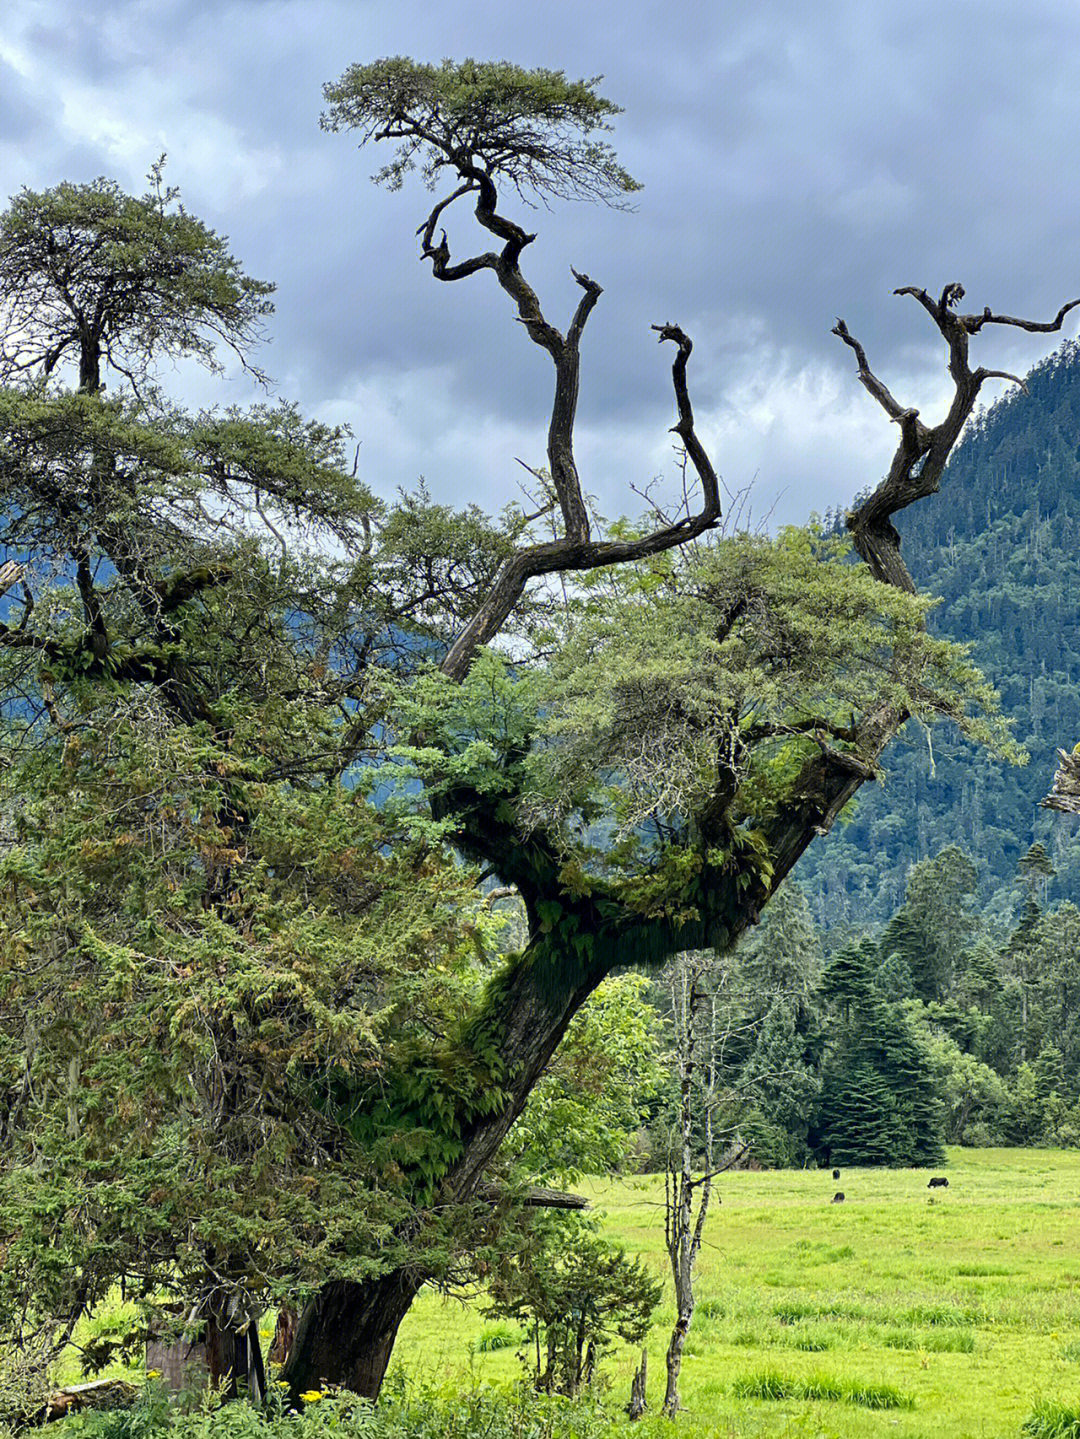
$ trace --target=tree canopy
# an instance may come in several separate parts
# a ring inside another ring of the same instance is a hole
[[[150,173],[151,190],[134,198],[104,177],[85,185],[65,182],[45,192],[20,191],[0,221],[0,319],[3,325],[0,376],[50,376],[62,361],[78,361],[81,389],[99,389],[103,363],[133,382],[145,377],[151,361],[162,354],[188,355],[214,367],[214,343],[225,342],[241,359],[260,335],[262,319],[271,312],[273,286],[246,276],[219,236],[176,204],[178,191],[163,184],[164,157]]]
[[[618,202],[641,187],[619,164],[611,145],[592,136],[610,129],[609,120],[622,110],[596,92],[603,76],[569,81],[563,72],[541,68],[529,70],[508,62],[444,61],[439,66],[396,57],[348,67],[340,79],[323,87],[328,106],[321,122],[330,132],[346,129],[358,132],[362,141],[398,140],[395,157],[378,171],[375,180],[399,190],[409,172],[418,166],[429,189],[438,185],[444,168],[453,171],[473,189],[483,180],[509,182],[523,195]]]

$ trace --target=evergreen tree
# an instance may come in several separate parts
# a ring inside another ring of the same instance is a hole
[[[932,859],[917,863],[909,873],[905,903],[885,928],[880,947],[883,959],[896,953],[910,974],[913,994],[925,1000],[941,999],[949,992],[964,949],[969,946],[977,930],[972,911],[977,875],[971,859],[953,844]]]
[[[935,1164],[943,1158],[944,1109],[935,1094],[932,1059],[903,1006],[884,1001],[876,992],[864,992],[852,1005],[852,1018],[826,1062],[821,1104],[815,1124],[815,1143],[823,1159],[842,1164],[903,1166]]]
[[[823,994],[839,1004],[845,1025],[851,1022],[852,1015],[868,1002],[873,987],[878,961],[877,947],[868,939],[846,945],[835,953],[826,965],[822,983]]]

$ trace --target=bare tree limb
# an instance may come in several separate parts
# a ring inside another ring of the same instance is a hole
[[[851,335],[844,321],[839,317],[831,333],[837,336],[855,352],[858,368],[858,378],[871,395],[880,403],[892,420],[898,421],[909,416],[917,416],[918,412],[903,408],[887,388],[871,371],[864,348],[856,338]]]
[[[692,340],[676,325],[669,323],[652,327],[658,334],[658,342],[673,341],[677,346],[676,358],[673,363],[673,381],[679,418],[672,431],[679,435],[702,484],[704,499],[703,511],[710,514],[714,522],[721,517],[721,509],[718,479],[710,460],[696,433],[693,412],[686,380],[686,367],[692,348]]]
[[[1041,806],[1067,813],[1080,814],[1080,754],[1071,753],[1058,749],[1059,766],[1054,776],[1052,791],[1041,801]]]
[[[577,540],[570,534],[515,552],[502,566],[481,606],[450,648],[440,668],[449,676],[460,679],[467,673],[476,649],[499,633],[530,579],[548,573],[581,571],[636,560],[679,546],[715,527],[721,517],[719,486],[714,468],[696,434],[686,380],[686,363],[693,344],[676,325],[659,326],[660,340],[673,339],[678,347],[672,369],[679,419],[673,431],[679,435],[702,481],[703,503],[698,512],[632,540],[591,541],[576,469],[572,469],[572,430],[577,377],[576,352],[573,357],[573,393],[560,408],[558,389],[552,425],[554,431],[557,418],[561,429],[554,442],[549,434],[549,453],[562,461],[563,491],[555,484],[559,498],[574,496],[581,507],[582,521],[576,526]]]
[[[954,308],[964,296],[963,286],[952,282],[936,300],[923,289],[906,285],[893,293],[914,298],[932,318],[948,347],[948,370],[954,384],[954,395],[944,421],[931,428],[921,422],[917,410],[901,408],[884,384],[872,373],[863,348],[840,319],[832,331],[855,352],[859,377],[865,388],[900,426],[901,437],[886,478],[847,519],[857,551],[878,578],[914,594],[915,586],[901,556],[899,536],[892,522],[892,516],[915,501],[937,491],[947,459],[973,409],[983,382],[991,378],[1002,378],[1023,385],[1023,381],[1008,372],[971,368],[968,355],[969,338],[987,323],[1009,324],[1035,333],[1059,330],[1065,317],[1080,301],[1065,304],[1050,323],[994,315],[988,308],[980,315],[959,315]]]
[[[967,315],[962,317],[963,323],[968,332],[974,334],[986,324],[996,324],[1016,327],[1030,333],[1052,333],[1060,330],[1065,317],[1069,312],[1080,304],[1080,298],[1066,303],[1059,310],[1054,319],[1048,322],[1039,322],[1003,315],[995,315],[987,308],[979,315]]]
[[[1024,379],[1009,372],[980,368],[976,373],[980,381],[995,378],[1009,381],[1016,384],[1026,395],[1030,392]]]
[[[566,1210],[584,1210],[590,1207],[589,1201],[584,1197],[571,1192],[538,1186],[529,1186],[516,1196],[519,1202],[528,1207],[552,1208]],[[497,1203],[512,1196],[512,1192],[494,1181],[481,1181],[475,1192],[478,1198],[486,1202]]]

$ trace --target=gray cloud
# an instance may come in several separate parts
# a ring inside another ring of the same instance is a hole
[[[9,141],[25,145],[42,127],[43,121],[34,104],[32,96],[14,69],[0,60],[0,135]]]
[[[568,265],[586,269],[606,287],[586,340],[580,438],[583,466],[607,513],[636,505],[628,484],[646,481],[667,460],[671,402],[666,359],[647,327],[670,317],[696,335],[692,376],[702,426],[716,442],[718,464],[734,487],[758,474],[763,507],[782,489],[777,515],[793,519],[844,501],[885,466],[891,434],[857,386],[829,327],[841,312],[905,401],[931,408],[943,399],[939,347],[912,303],[890,297],[895,285],[963,280],[972,304],[1048,316],[1080,287],[1074,256],[1080,201],[1070,170],[1080,102],[1074,79],[1080,15],[1072,0],[956,0],[948,5],[905,0],[887,8],[840,0],[690,7],[636,0],[595,7],[554,0],[529,12],[489,0],[436,10],[421,1],[251,0],[236,4],[105,0],[91,25],[76,0],[42,0],[0,21],[0,59],[18,77],[0,99],[0,161],[12,187],[108,173],[134,187],[162,148],[190,207],[228,235],[251,271],[280,285],[268,366],[286,391],[317,412],[352,420],[371,482],[385,490],[425,473],[435,492],[501,503],[514,487],[514,456],[541,458],[549,379],[545,357],[533,352],[486,275],[453,287],[435,284],[417,260],[413,231],[430,202],[419,185],[390,196],[367,184],[378,158],[317,129],[321,85],[355,60],[402,52],[428,59],[471,54],[606,76],[603,90],[626,107],[614,137],[624,162],[646,184],[634,214],[569,205],[529,218],[539,237],[528,253],[528,268],[557,323],[576,299]],[[1004,334],[983,342],[995,368],[1029,364],[1046,346]],[[475,242],[467,212],[448,226],[460,253]]]

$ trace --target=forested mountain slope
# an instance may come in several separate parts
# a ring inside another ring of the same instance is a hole
[[[1016,389],[980,417],[953,455],[939,496],[898,516],[909,566],[921,589],[943,597],[932,622],[937,632],[973,643],[976,660],[1001,691],[1003,706],[1032,757],[1026,769],[1003,766],[941,726],[929,737],[912,723],[888,753],[885,784],[861,790],[852,819],[804,857],[798,872],[819,923],[862,923],[886,919],[903,897],[907,867],[955,842],[976,858],[985,897],[1013,886],[1017,861],[1035,838],[1044,841],[1057,869],[1048,898],[1080,895],[1080,825],[1037,807],[1050,782],[1057,745],[1071,746],[1080,736],[1080,342],[1070,341],[1028,377],[1028,396]]]

